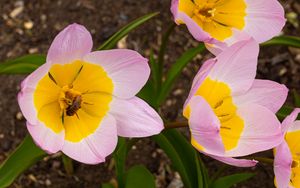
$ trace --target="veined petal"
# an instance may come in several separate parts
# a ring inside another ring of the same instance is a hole
[[[96,131],[92,134],[78,142],[73,142],[65,140],[62,150],[63,153],[76,160],[83,163],[90,164],[97,164],[105,161],[105,157],[106,157],[113,152],[117,144],[117,136],[116,121],[111,115],[107,114],[108,115],[104,117]]]
[[[56,64],[61,64],[70,63],[75,60],[82,60],[83,56],[90,52],[92,48],[93,44],[91,35],[84,26],[75,23],[73,24],[72,24],[67,27],[56,36],[50,47],[48,51],[47,58],[47,63]]]
[[[197,149],[206,153],[216,155],[223,155],[225,150],[222,141],[220,134],[220,121],[216,116],[208,103],[200,96],[194,96],[191,100],[187,107],[189,112],[189,124],[192,137],[192,145]]]
[[[276,147],[275,152],[274,163],[274,167],[275,179],[276,187],[281,188],[288,188],[290,183],[290,180],[292,172],[291,168],[293,159],[289,148],[286,142],[284,140],[280,145]]]
[[[123,100],[115,97],[111,104],[111,110],[110,112],[114,117],[116,119],[118,135],[124,137],[145,137],[154,135],[160,133],[164,128],[162,120],[156,111],[150,107],[147,103],[137,97],[133,97],[132,99],[127,100]]]
[[[279,34],[285,24],[284,11],[284,10],[280,3],[276,0],[245,0],[247,5],[247,9],[246,10],[247,16],[245,17],[246,23],[244,30],[250,35],[259,43],[266,41]]]
[[[251,40],[241,41],[236,43],[221,53],[216,57],[217,61],[214,66],[211,70],[208,75],[212,80],[221,82],[225,83],[229,85],[231,90],[232,96],[239,94],[245,93],[249,89],[253,83],[256,73],[257,61],[259,49],[259,45],[253,39],[249,39]]]
[[[148,79],[150,74],[150,69],[148,64],[148,60],[143,57],[138,53],[134,51],[130,50],[120,49],[114,49],[116,50],[96,51],[88,54],[84,57],[84,61],[102,66],[112,80],[114,87],[113,95],[114,95],[120,98],[127,99],[132,97],[136,95],[140,90],[144,86]]]
[[[297,117],[300,112],[300,108],[295,108],[292,113],[285,118],[282,123],[282,131],[285,132],[288,130],[291,131],[297,127],[293,127],[292,125],[293,123],[297,118]]]
[[[288,90],[285,85],[280,84],[273,81],[267,80],[263,80],[255,79],[252,86],[251,87],[245,94],[236,96],[233,98],[235,103],[239,105],[244,104],[249,104],[251,103],[258,104],[267,108],[273,112],[276,113],[281,107],[284,103],[287,97],[288,91]]]
[[[43,123],[39,122],[38,124],[33,125],[28,122],[27,123],[27,128],[30,134],[37,145],[50,154],[55,153],[61,150],[63,146],[64,140],[64,134],[65,136],[63,129],[61,132],[57,133],[53,132],[50,128],[46,127]]]
[[[241,135],[239,139],[238,145],[233,149],[226,152],[226,156],[232,157],[236,157],[243,156],[262,151],[270,149],[280,144],[283,139],[283,135],[281,131],[281,125],[275,114],[271,111],[265,107],[255,104],[248,104],[244,105],[238,106],[237,114],[239,115],[244,122],[244,128]],[[228,139],[232,137],[232,135],[228,135]]]
[[[257,166],[255,165],[259,162],[255,160],[239,159],[228,157],[223,157],[211,155],[207,155],[217,160],[227,164],[230,165],[238,167],[250,167]]]

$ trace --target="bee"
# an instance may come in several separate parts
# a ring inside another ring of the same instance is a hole
[[[75,113],[78,118],[77,112],[81,107],[82,99],[81,95],[77,95],[79,96],[74,97],[71,103],[66,109],[66,115],[69,116],[73,116]]]

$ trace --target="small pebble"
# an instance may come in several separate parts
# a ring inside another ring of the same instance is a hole
[[[34,25],[35,24],[31,21],[28,21],[24,23],[24,28],[28,30],[32,29]]]
[[[16,117],[17,120],[22,120],[23,118],[23,114],[21,112],[17,112]]]

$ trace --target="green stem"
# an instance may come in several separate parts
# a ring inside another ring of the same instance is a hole
[[[68,176],[69,175],[72,175],[74,172],[73,162],[71,158],[70,158],[64,154],[63,153],[62,158],[63,164],[66,172]]]

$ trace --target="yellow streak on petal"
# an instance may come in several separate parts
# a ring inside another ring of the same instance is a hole
[[[51,80],[48,74],[43,77],[39,82],[34,93],[34,103],[37,110],[39,120],[56,133],[58,133],[65,129],[65,139],[71,142],[78,142],[93,133],[100,125],[103,118],[108,112],[110,103],[112,99],[113,86],[113,82],[101,66],[94,64],[77,60],[71,63],[62,65],[58,64],[54,64],[49,71],[57,83],[57,85]],[[61,109],[59,102],[59,97],[63,90],[63,86],[70,86],[75,91],[81,94],[82,100],[80,109],[76,111],[77,115],[70,116],[64,115],[64,123],[62,123],[62,112],[67,109]],[[81,71],[78,70],[82,67]]]
[[[206,78],[201,85],[195,94],[203,97],[208,103],[214,111],[215,115],[217,116],[221,123],[221,128],[220,133],[226,152],[237,147],[240,138],[244,127],[244,122],[242,118],[238,116],[237,112],[237,108],[233,102],[231,95],[231,91],[229,86],[226,83],[215,81],[209,78]]]
[[[205,151],[205,148],[201,145],[192,137],[191,139],[191,143],[197,150],[201,151]]]

